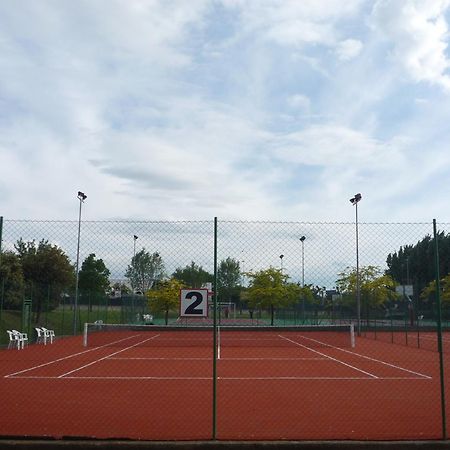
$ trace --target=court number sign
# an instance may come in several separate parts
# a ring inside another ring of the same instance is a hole
[[[182,289],[180,292],[180,317],[207,317],[208,313],[208,289]]]

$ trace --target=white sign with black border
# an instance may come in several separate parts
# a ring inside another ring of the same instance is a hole
[[[208,317],[208,289],[180,289],[180,317]]]

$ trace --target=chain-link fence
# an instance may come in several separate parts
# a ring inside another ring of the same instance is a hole
[[[101,437],[156,440],[197,439],[277,440],[338,439],[446,439],[448,387],[444,381],[448,365],[450,306],[446,276],[450,273],[450,224],[438,224],[436,237],[431,223],[353,223],[249,222],[230,221],[140,222],[118,221],[81,223],[75,222],[3,220],[1,233],[0,288],[1,398],[17,414],[0,420],[4,435]],[[179,300],[180,287],[209,298],[203,303],[194,295],[188,315]],[[18,351],[7,332],[14,329],[28,334],[28,347]],[[37,342],[39,326],[52,329],[58,337],[53,344]],[[25,424],[20,418],[21,407],[32,417]],[[80,337],[88,322],[89,336]],[[36,405],[36,414],[29,414],[30,405]]]

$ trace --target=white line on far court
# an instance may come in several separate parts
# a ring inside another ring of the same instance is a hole
[[[326,347],[335,349],[361,358],[366,359],[370,361],[375,362],[409,373],[428,379],[432,379],[432,377],[418,372],[407,369],[397,365],[393,364],[364,355],[351,351],[338,347],[333,346],[315,339],[304,336],[301,338],[311,341],[325,345]]]
[[[268,377],[217,377],[218,380],[229,381],[289,381],[320,381],[324,380],[337,381],[364,381],[377,382],[385,380],[418,381],[430,381],[423,377],[380,377],[376,378],[362,377],[338,377],[290,376],[270,376]],[[11,379],[18,379],[37,380],[41,379],[50,380],[48,379],[65,381],[70,380],[121,380],[125,381],[140,380],[171,381],[176,380],[178,381],[183,380],[187,381],[196,380],[201,380],[212,381],[213,377],[193,377],[181,376],[177,377],[173,376],[168,377],[160,376],[134,376],[132,377],[126,376],[65,376],[64,378],[53,376],[18,376]]]
[[[134,335],[129,337],[118,340],[111,343],[106,344],[102,346],[96,347],[80,352],[63,357],[38,365],[16,372],[3,376],[7,378],[39,368],[47,366],[51,364],[69,359],[73,357],[103,348],[108,347],[114,344],[136,337],[141,335]]]
[[[292,343],[296,345],[306,349],[322,356],[326,358],[348,367],[352,369],[365,374],[373,378],[380,378],[373,374],[356,367],[342,361],[338,359],[325,354],[314,349],[306,346],[284,336],[280,335],[279,336],[279,337]]]
[[[118,354],[129,349],[133,348],[137,346],[153,339],[159,336],[160,336],[160,333],[149,338],[144,340],[125,348],[118,351],[112,353],[106,356],[96,360],[77,368],[67,372],[59,376],[58,377],[58,378],[62,378],[77,371],[81,370],[92,365],[109,358],[114,355]]]

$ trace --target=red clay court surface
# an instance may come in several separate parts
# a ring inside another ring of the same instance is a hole
[[[222,440],[409,440],[442,438],[439,362],[438,352],[389,343],[389,337],[377,340],[359,337],[354,348],[311,346],[299,336],[285,331],[251,337],[261,341],[267,337],[281,339],[283,346],[227,346],[224,340],[217,363],[217,417],[216,438]],[[52,345],[31,345],[23,350],[0,350],[0,395],[2,406],[0,418],[1,436],[117,438],[148,440],[205,440],[213,438],[213,352],[211,347],[188,345],[189,335],[175,335],[185,343],[150,347],[162,337],[158,331],[141,334],[116,335],[126,340],[118,346],[83,347],[81,337],[59,339]],[[423,336],[432,341],[437,338],[431,333]],[[447,405],[450,399],[450,388],[447,382]],[[450,345],[449,334],[444,337],[445,345]],[[446,375],[450,369],[446,359]]]

